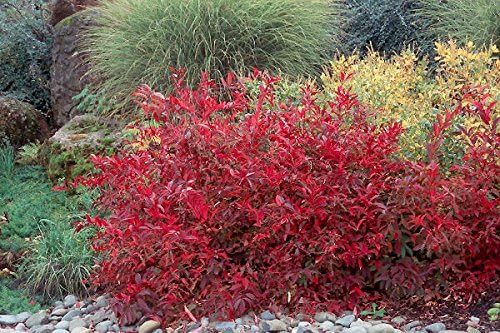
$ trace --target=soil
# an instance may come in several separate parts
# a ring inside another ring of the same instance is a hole
[[[444,299],[440,301],[426,302],[422,300],[412,299],[405,304],[398,302],[398,304],[389,305],[386,314],[393,318],[396,316],[402,316],[407,318],[407,322],[418,320],[422,322],[424,326],[438,322],[444,323],[449,330],[459,330],[466,331],[468,322],[472,316],[476,317],[480,319],[479,326],[475,327],[483,333],[494,331],[500,331],[500,320],[490,321],[487,314],[488,309],[492,307],[494,303],[500,302],[500,289],[496,289],[482,294],[479,299],[473,301],[468,304],[462,300]]]

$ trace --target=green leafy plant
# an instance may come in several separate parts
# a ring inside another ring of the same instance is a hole
[[[191,84],[199,81],[202,72],[207,72],[215,79],[221,79],[227,71],[247,71],[254,67],[276,71],[280,69],[286,74],[299,75],[316,75],[327,58],[332,42],[330,6],[327,0],[212,0],[153,0],[146,3],[141,0],[119,0],[103,2],[98,8],[99,14],[96,26],[90,29],[86,35],[84,44],[89,51],[92,64],[92,73],[103,79],[96,84],[95,89],[104,92],[105,96],[116,96],[118,103],[128,100],[135,85],[145,83],[159,90],[172,91],[172,81],[168,75],[169,67],[186,68],[186,81]]]
[[[110,98],[101,93],[93,91],[90,85],[86,85],[82,91],[78,94],[72,97],[73,100],[78,101],[77,109],[82,112],[89,113],[93,112],[94,113],[106,114],[111,113],[113,106],[113,98]]]
[[[15,165],[15,157],[13,148],[9,145],[3,145],[5,146],[0,146],[0,177],[9,177],[12,173],[14,169]]]
[[[497,321],[500,315],[500,303],[495,303],[492,308],[490,308],[487,312],[490,321]]]
[[[363,316],[368,316],[376,318],[378,317],[382,318],[385,314],[385,310],[383,309],[378,309],[378,305],[376,303],[372,303],[371,310],[365,310],[360,313]]]
[[[0,2],[0,91],[23,101],[29,102],[42,112],[47,112],[50,106],[49,82],[51,57],[50,52],[52,41],[51,28],[47,23],[48,11],[46,1],[40,0],[9,0]]]
[[[26,288],[32,293],[43,295],[44,299],[61,298],[68,294],[73,294],[84,296],[88,294],[88,287],[86,281],[90,275],[90,271],[94,261],[94,255],[87,241],[92,233],[91,229],[76,233],[68,223],[45,220],[40,226],[41,237],[35,241],[34,248],[24,260],[20,269],[20,276]]]
[[[415,12],[416,20],[419,24],[423,22],[430,25],[427,31],[427,39],[433,40],[436,35],[442,39],[452,38],[465,44],[468,41],[473,41],[478,47],[487,46],[491,43],[499,45],[500,41],[500,2],[496,0],[450,0],[446,1],[436,0],[419,0],[420,6]]]
[[[22,165],[29,165],[36,164],[40,150],[41,145],[39,145],[41,144],[37,142],[35,143],[30,143],[20,147],[18,154],[17,162]]]

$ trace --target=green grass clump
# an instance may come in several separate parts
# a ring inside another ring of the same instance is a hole
[[[420,8],[415,11],[418,22],[430,22],[430,26],[427,32],[431,34],[430,38],[436,35],[443,39],[451,39],[462,42],[471,41],[477,46],[487,46],[491,43],[499,46],[500,40],[500,1],[496,0],[450,0],[446,1],[436,0],[419,0],[420,4]]]
[[[15,157],[13,148],[9,145],[0,145],[0,177],[9,177],[12,173],[14,169],[15,163]]]
[[[94,254],[87,241],[91,235],[89,230],[76,233],[68,223],[50,221],[46,220],[41,231],[41,237],[34,242],[33,249],[23,262],[20,270],[20,274],[26,288],[30,293],[42,295],[44,299],[60,299],[66,295],[73,294],[83,297],[87,295],[88,282],[84,282],[90,277],[90,270],[94,262]]]
[[[332,8],[327,0],[153,0],[146,3],[141,0],[104,1],[98,9],[97,25],[90,29],[84,38],[86,47],[90,52],[93,73],[101,79],[95,89],[122,102],[127,100],[137,85],[145,83],[160,91],[170,91],[169,67],[186,68],[186,81],[193,84],[199,80],[202,72],[207,71],[214,80],[224,77],[227,71],[248,71],[253,67],[275,71],[281,70],[286,74],[306,76],[319,74],[320,65],[327,61],[332,44]]]

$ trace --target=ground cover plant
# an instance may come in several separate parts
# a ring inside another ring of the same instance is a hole
[[[39,166],[19,166],[15,164],[14,150],[10,147],[2,147],[0,151],[0,223],[0,275],[0,313],[10,313],[35,310],[55,297],[61,297],[71,293],[79,295],[87,295],[87,284],[82,281],[88,278],[90,269],[94,263],[94,257],[87,240],[92,230],[75,234],[71,223],[81,218],[82,211],[87,212],[91,211],[92,193],[80,193],[69,198],[66,193],[54,192],[43,168]]]
[[[140,314],[168,320],[177,318],[188,309],[195,315],[220,314],[232,317],[270,305],[305,311],[322,307],[336,311],[365,302],[370,304],[384,295],[397,298],[421,294],[432,298],[446,295],[473,297],[497,284],[499,238],[498,209],[498,137],[494,103],[488,101],[486,87],[464,86],[456,106],[439,114],[428,139],[429,161],[409,162],[398,157],[398,142],[404,128],[397,122],[384,122],[374,126],[370,120],[376,110],[365,106],[346,88],[339,85],[325,107],[319,105],[315,87],[304,87],[300,103],[275,102],[273,87],[278,78],[253,73],[263,81],[258,99],[248,99],[244,85],[230,75],[224,80],[232,98],[220,97],[218,88],[204,75],[198,88],[192,90],[185,85],[182,72],[175,72],[175,91],[166,97],[143,85],[136,93],[140,106],[153,125],[136,128],[135,150],[110,157],[96,157],[92,160],[101,173],[78,182],[102,190],[98,203],[105,216],[90,216],[81,227],[90,226],[99,228],[92,247],[104,257],[93,282],[115,295],[114,309],[125,322],[134,322]],[[465,113],[477,114],[482,121],[478,128],[462,129],[471,141],[460,163],[444,168],[438,164],[440,147],[455,119]],[[349,80],[347,74],[341,74],[341,81]]]
[[[378,110],[372,119],[377,124],[393,121],[401,122],[405,130],[401,137],[401,152],[404,157],[413,160],[422,160],[427,158],[427,139],[432,130],[432,125],[437,114],[454,107],[459,103],[464,85],[489,85],[487,99],[491,102],[500,100],[500,62],[495,55],[498,51],[495,45],[477,50],[471,42],[461,47],[452,42],[436,44],[435,68],[431,69],[428,61],[419,59],[413,51],[406,50],[388,59],[379,53],[371,51],[364,57],[357,53],[349,56],[339,56],[332,61],[330,67],[323,73],[322,80],[326,94],[334,94],[336,87],[340,84],[339,73],[348,73],[349,79],[342,83],[353,90],[361,102],[369,104]],[[467,139],[462,135],[449,135],[441,148],[447,151],[442,157],[448,164],[459,161],[463,155]],[[482,122],[478,115],[465,114],[455,118],[455,123],[451,130],[458,133],[458,125],[473,126]]]
[[[332,38],[330,16],[331,11],[328,2],[323,0],[302,1],[296,0],[246,0],[242,1],[222,0],[209,1],[159,0],[149,1],[147,6],[139,0],[104,1],[98,8],[97,24],[85,37],[85,44],[90,53],[93,74],[102,80],[92,87],[105,96],[116,98],[118,102],[126,100],[133,91],[133,86],[146,83],[162,91],[170,91],[172,82],[168,73],[169,66],[187,68],[186,79],[190,84],[199,80],[202,71],[206,71],[219,80],[228,70],[247,71],[253,67],[264,68],[274,71],[282,70],[291,75],[318,75],[319,66],[327,60]]]

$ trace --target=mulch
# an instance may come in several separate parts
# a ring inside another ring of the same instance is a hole
[[[408,318],[407,322],[415,320],[419,320],[425,325],[440,322],[444,323],[448,329],[466,331],[468,322],[471,316],[478,317],[480,320],[478,328],[482,333],[493,331],[500,331],[500,320],[490,321],[486,312],[495,304],[500,302],[500,288],[482,294],[479,299],[468,303],[461,300],[454,300],[449,298],[445,298],[439,301],[426,302],[420,299],[411,299],[406,302],[399,302],[388,306],[386,314],[392,318],[396,316],[402,316]]]

